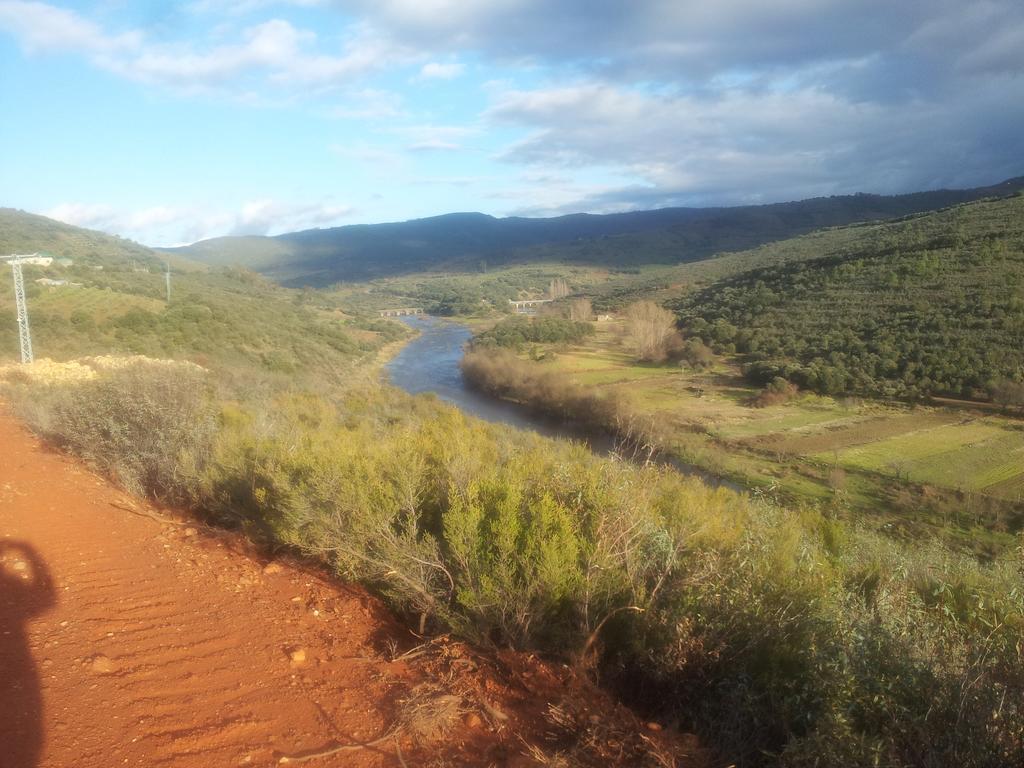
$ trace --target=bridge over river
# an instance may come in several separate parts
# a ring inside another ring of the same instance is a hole
[[[509,303],[512,307],[515,314],[526,314],[531,315],[535,314],[541,305],[552,302],[552,299],[533,299],[529,300],[509,300]]]

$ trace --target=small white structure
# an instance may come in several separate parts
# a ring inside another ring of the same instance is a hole
[[[43,286],[54,287],[66,286],[69,282],[67,280],[59,279],[53,279],[44,277],[35,280],[36,283]]]
[[[28,256],[17,257],[22,265],[28,265],[50,267],[54,259],[48,256],[41,256],[35,254]]]

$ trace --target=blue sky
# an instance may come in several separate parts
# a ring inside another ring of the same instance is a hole
[[[860,191],[893,192],[988,183],[1024,173],[1024,4],[1017,0],[775,0],[240,0],[52,2],[0,1],[1,203],[160,246],[226,234],[271,234],[317,226],[399,220],[454,211],[477,210],[496,215],[551,215],[579,211],[603,212],[668,206],[764,202]]]

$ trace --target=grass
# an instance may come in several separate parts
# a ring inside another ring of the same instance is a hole
[[[737,438],[758,437],[783,433],[805,434],[810,428],[819,429],[834,429],[857,421],[863,417],[851,414],[833,404],[822,402],[817,398],[809,398],[791,406],[780,406],[754,411],[747,420],[723,425],[718,433],[727,438]]]
[[[693,372],[671,364],[637,364],[625,345],[620,321],[598,323],[596,333],[577,346],[553,348],[541,365],[568,375],[579,384],[611,390],[627,398],[635,410],[656,420],[667,444],[681,460],[778,499],[827,505],[875,522],[879,527],[906,537],[938,532],[963,547],[1000,548],[1011,545],[1013,537],[1005,531],[970,525],[959,515],[943,510],[959,505],[957,493],[976,493],[996,504],[1017,503],[1024,497],[1024,433],[1018,421],[999,415],[981,415],[953,407],[927,407],[803,394],[784,404],[760,408],[750,405],[757,392],[744,382],[734,361],[721,358],[710,372]],[[907,484],[921,489],[908,496]],[[916,493],[929,495],[924,503]]]
[[[901,472],[911,481],[974,490],[980,490],[1009,481],[1024,474],[1024,433],[1007,429],[1001,424],[986,422],[950,425],[915,431],[911,433],[848,449],[838,454],[838,461],[842,466],[866,469],[884,473]],[[828,460],[830,456],[819,453],[816,458]]]
[[[1019,502],[1024,501],[1024,474],[1018,474],[1010,479],[999,482],[987,487],[985,491],[1003,498]]]
[[[162,312],[165,307],[165,302],[151,297],[122,293],[94,287],[83,286],[78,288],[60,287],[42,290],[33,300],[34,309],[67,319],[76,312],[84,312],[96,322],[101,323],[123,315],[132,309],[139,309],[154,313]]]

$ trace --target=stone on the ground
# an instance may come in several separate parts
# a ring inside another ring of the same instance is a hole
[[[100,674],[108,674],[114,672],[116,667],[114,663],[110,658],[103,654],[97,654],[90,659],[90,666],[93,672]]]

